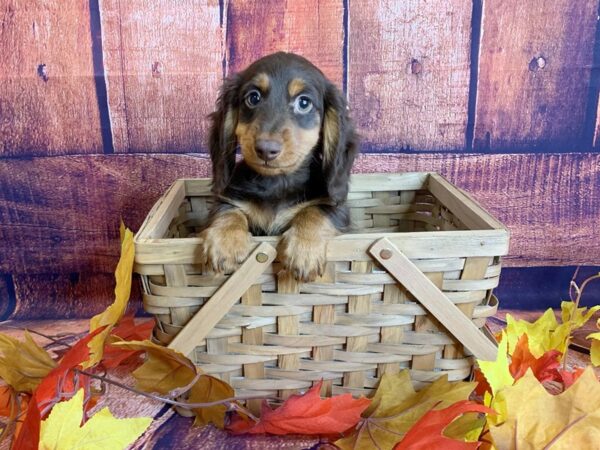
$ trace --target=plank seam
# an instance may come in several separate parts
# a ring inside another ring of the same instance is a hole
[[[2,274],[1,277],[4,278],[6,289],[6,299],[8,303],[2,315],[0,315],[0,322],[8,319],[12,316],[15,311],[16,307],[16,296],[13,278],[11,274]]]
[[[90,27],[92,46],[92,58],[95,84],[99,113],[103,150],[103,154],[114,154],[114,148],[112,128],[110,120],[107,91],[106,74],[103,55],[101,15],[100,8],[98,0],[89,0],[90,20]]]
[[[342,88],[345,95],[348,101],[348,90],[347,86],[348,82],[348,76],[349,68],[348,63],[349,41],[349,0],[342,0],[343,16],[343,33],[342,56]]]
[[[483,11],[482,0],[473,0],[473,4],[471,22],[471,36],[470,59],[470,71],[468,101],[467,124],[465,135],[465,145],[467,152],[471,152],[473,148],[473,144],[477,99],[479,61],[480,45],[482,30],[482,25]]]
[[[591,69],[588,96],[584,120],[584,127],[583,132],[582,147],[592,150],[599,150],[598,136],[596,134],[597,115],[600,89],[600,20],[597,20],[595,34]],[[599,2],[597,14],[600,19],[600,4]]]

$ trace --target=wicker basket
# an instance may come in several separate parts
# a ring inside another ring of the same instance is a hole
[[[357,233],[340,236],[328,242],[326,273],[317,282],[302,284],[282,274],[276,256],[277,237],[255,237],[257,246],[240,269],[230,276],[210,276],[197,261],[202,239],[193,237],[206,218],[210,204],[210,179],[177,180],[154,207],[136,236],[136,270],[143,280],[145,309],[156,316],[155,339],[186,354],[206,372],[227,380],[240,395],[286,396],[311,386],[313,382],[323,379],[323,396],[341,393],[365,394],[375,387],[381,374],[408,368],[417,387],[447,373],[450,380],[469,378],[475,357],[490,359],[495,356],[495,346],[481,330],[487,318],[496,312],[498,304],[491,291],[499,284],[500,257],[508,252],[509,232],[468,196],[439,175],[431,173],[354,175],[348,201]]]

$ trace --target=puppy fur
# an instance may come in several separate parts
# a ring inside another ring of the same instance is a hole
[[[203,261],[215,272],[231,272],[244,260],[250,250],[250,235],[282,235],[278,251],[283,267],[300,280],[311,281],[323,273],[327,240],[348,228],[350,220],[346,202],[350,170],[357,151],[357,138],[347,110],[344,96],[314,65],[301,56],[281,52],[264,57],[224,82],[217,103],[217,109],[211,116],[210,153],[213,164],[213,192],[215,199],[208,226],[201,232],[204,242]],[[236,151],[239,147],[242,159],[236,163]]]

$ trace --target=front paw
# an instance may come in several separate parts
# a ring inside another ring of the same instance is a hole
[[[251,248],[251,241],[249,232],[241,228],[225,230],[213,227],[209,227],[200,234],[203,239],[202,258],[204,263],[208,269],[216,273],[229,273],[234,272],[247,257]]]
[[[291,272],[294,277],[299,281],[310,282],[314,281],[317,277],[323,275],[326,262],[326,243],[324,239],[320,239],[321,236],[308,236],[305,234],[300,234],[295,228],[291,228],[284,233],[282,239],[279,244],[278,253],[284,270]]]

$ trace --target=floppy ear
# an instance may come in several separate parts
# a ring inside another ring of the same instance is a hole
[[[348,192],[348,184],[351,168],[355,157],[358,151],[358,139],[347,111],[345,97],[333,84],[328,83],[324,98],[324,115],[322,129],[323,168],[329,197],[337,204],[343,203],[346,199]]]
[[[237,95],[238,91],[238,76],[226,79],[221,89],[219,97],[217,101],[217,110],[210,115],[212,123],[210,131],[209,143],[209,147],[212,164],[212,172],[213,176],[212,185],[213,194],[220,195],[227,186],[231,177],[235,164],[235,156],[237,141],[235,133],[235,129],[237,125],[238,117]]]

